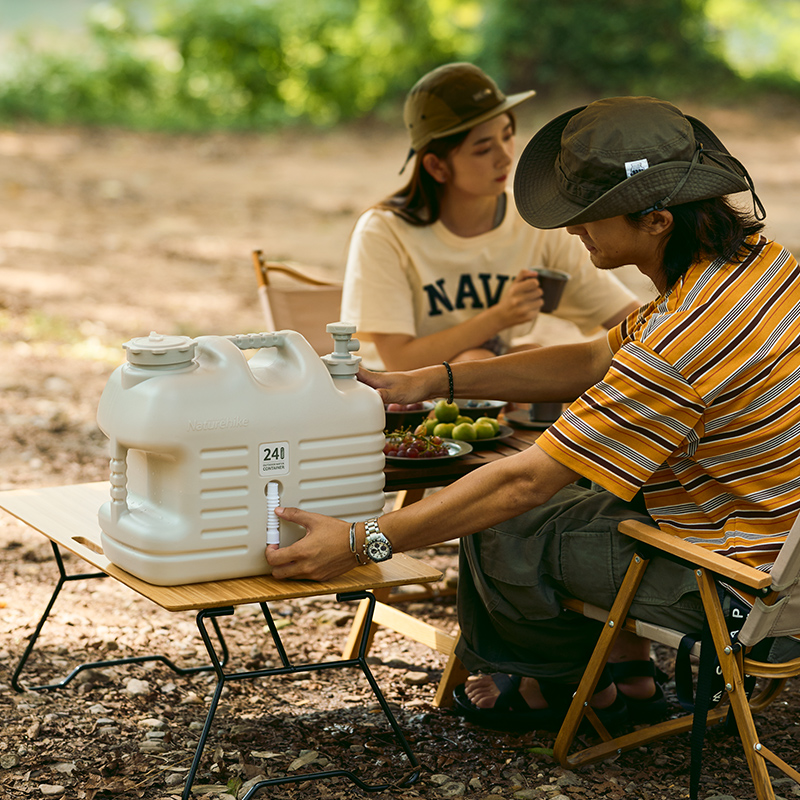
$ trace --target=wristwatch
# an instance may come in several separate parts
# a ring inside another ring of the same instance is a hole
[[[373,518],[365,521],[366,536],[363,548],[364,555],[373,562],[382,562],[391,558],[393,553],[391,544],[379,528],[377,518]]]

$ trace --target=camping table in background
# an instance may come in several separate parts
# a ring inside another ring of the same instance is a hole
[[[374,629],[366,626],[369,613],[373,613],[372,621],[391,629],[445,655],[448,661],[438,686],[434,702],[435,706],[449,706],[452,688],[460,680],[466,677],[466,672],[455,655],[454,651],[458,636],[421,620],[397,608],[395,603],[453,595],[453,590],[442,589],[426,590],[410,593],[406,591],[393,596],[389,587],[374,591],[377,602],[372,610],[367,603],[361,602],[342,654],[344,658],[350,658],[365,644],[369,647]],[[514,428],[510,437],[485,447],[478,446],[464,456],[439,462],[434,459],[416,461],[409,465],[387,462],[384,472],[386,478],[385,491],[398,493],[394,507],[395,511],[422,498],[426,489],[446,486],[479,467],[527,450],[541,434],[541,430]]]
[[[425,489],[446,486],[474,469],[528,449],[541,434],[541,430],[514,428],[511,436],[496,443],[486,446],[477,445],[471,452],[458,458],[450,459],[437,463],[436,459],[411,462],[408,466],[394,462],[387,462],[384,472],[386,481],[385,492],[399,492],[395,508],[410,504],[423,497]]]
[[[102,482],[70,486],[0,492],[0,507],[51,540],[60,575],[50,600],[14,673],[11,685],[18,691],[24,690],[18,679],[64,583],[80,579],[111,577],[168,611],[198,610],[196,622],[211,662],[206,666],[180,669],[163,656],[143,656],[81,665],[58,684],[26,688],[34,690],[51,689],[66,685],[80,670],[94,667],[159,660],[180,674],[213,670],[217,677],[217,684],[183,793],[183,800],[188,800],[225,681],[357,666],[364,674],[411,766],[410,770],[398,785],[410,785],[419,778],[420,767],[395,719],[366,662],[366,643],[350,658],[326,662],[295,664],[288,659],[267,603],[302,597],[334,594],[339,601],[361,600],[359,609],[368,604],[367,633],[370,626],[375,597],[369,590],[439,580],[441,572],[402,554],[382,564],[371,563],[326,582],[298,581],[278,581],[267,575],[174,586],[156,586],[139,579],[113,564],[103,555],[97,513],[100,506],[109,496],[109,483]],[[279,655],[282,667],[241,672],[225,672],[228,653],[219,625],[218,617],[234,615],[234,606],[259,603]],[[254,785],[245,796],[246,800],[264,786],[279,783],[296,783],[317,778],[346,777],[366,791],[382,791],[395,784],[368,785],[347,769],[266,779]],[[100,572],[67,575],[60,548],[71,551]],[[219,645],[219,655],[209,635],[205,620],[211,623]]]

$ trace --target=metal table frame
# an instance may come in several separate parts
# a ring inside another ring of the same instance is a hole
[[[288,657],[268,605],[269,601],[334,594],[339,602],[358,601],[366,611],[366,631],[370,629],[376,601],[371,589],[433,581],[442,577],[439,572],[403,554],[383,564],[369,564],[327,583],[279,581],[263,576],[172,587],[152,586],[115,566],[102,555],[95,512],[109,485],[102,483],[34,490],[19,490],[0,493],[0,507],[50,538],[59,574],[54,590],[14,672],[11,686],[16,690],[46,691],[64,687],[82,671],[91,668],[159,661],[180,675],[214,671],[217,680],[211,703],[183,790],[182,800],[189,800],[225,682],[296,673],[351,668],[360,668],[383,712],[396,739],[410,766],[394,783],[368,783],[350,770],[338,769],[260,780],[249,789],[243,800],[247,800],[266,786],[345,776],[364,791],[371,792],[414,785],[422,770],[366,661],[369,636],[364,636],[356,654],[336,660],[297,664]],[[19,680],[64,584],[76,581],[113,577],[168,611],[197,610],[196,623],[211,663],[183,669],[161,654],[82,663],[58,682],[25,688]],[[235,606],[256,603],[261,608],[282,666],[261,670],[226,671],[230,655],[218,619],[235,614]],[[67,573],[60,548],[64,547],[100,571],[94,572]]]

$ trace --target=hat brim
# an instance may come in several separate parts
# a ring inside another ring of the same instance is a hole
[[[525,92],[514,94],[506,97],[504,101],[489,111],[476,116],[457,125],[436,133],[430,137],[430,140],[443,138],[457,133],[465,131],[496,117],[505,112],[519,105],[532,97],[536,94],[536,90],[530,90]]]
[[[670,206],[749,190],[749,185],[733,159],[721,158],[730,169],[706,163],[696,163],[689,178],[677,193],[670,195],[689,169],[690,161],[678,161],[655,165],[624,180],[587,205],[580,203],[562,191],[557,181],[556,160],[560,152],[562,132],[571,118],[583,110],[584,106],[564,113],[543,127],[530,141],[521,155],[514,177],[514,196],[520,215],[534,228],[549,229],[590,222],[643,210],[668,197]],[[693,128],[696,140],[706,149],[728,154],[728,150],[709,128],[695,118],[686,116]]]

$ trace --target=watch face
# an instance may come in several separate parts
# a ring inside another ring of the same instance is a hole
[[[377,539],[369,542],[366,548],[367,555],[372,561],[379,562],[387,560],[391,557],[392,553],[390,545],[384,540]]]

